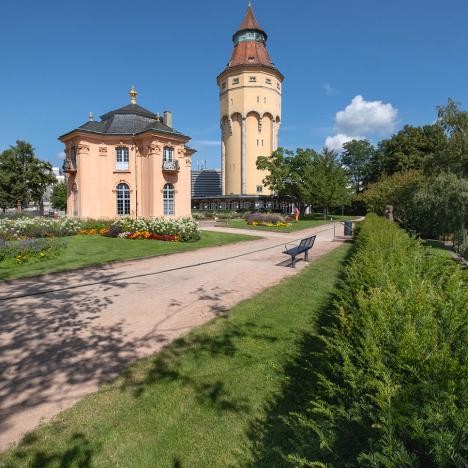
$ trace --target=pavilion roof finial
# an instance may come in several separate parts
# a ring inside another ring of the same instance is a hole
[[[132,104],[136,104],[137,102],[136,97],[137,99],[137,94],[138,94],[133,84],[129,93],[130,97],[130,103]]]

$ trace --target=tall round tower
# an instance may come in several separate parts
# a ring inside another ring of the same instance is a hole
[[[230,60],[225,69],[216,79],[219,87],[222,140],[222,151],[223,195],[267,195],[271,192],[264,187],[262,181],[266,174],[256,168],[257,156],[268,156],[278,147],[278,132],[281,120],[281,97],[283,76],[271,61],[266,47],[267,35],[259,25],[249,4],[244,20],[233,36],[234,49]]]

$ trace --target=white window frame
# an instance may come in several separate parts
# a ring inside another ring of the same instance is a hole
[[[164,216],[170,216],[175,214],[175,190],[173,184],[166,183],[163,188],[163,210]]]
[[[126,216],[130,215],[130,186],[126,183],[122,182],[117,185],[116,189],[116,193],[117,215],[120,216]]]
[[[117,171],[128,171],[129,169],[129,151],[128,147],[120,146],[116,148],[116,166],[115,166]]]
[[[163,149],[163,161],[166,162],[172,162],[174,159],[174,148],[167,146],[166,145]]]

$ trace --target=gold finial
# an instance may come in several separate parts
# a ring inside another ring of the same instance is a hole
[[[250,0],[248,3],[248,7],[252,7],[252,4]]]
[[[93,122],[94,121],[94,117],[92,112],[89,112],[89,121]]]
[[[129,93],[130,97],[130,100],[131,104],[136,104],[137,91],[136,91],[134,86],[132,84],[132,87]]]

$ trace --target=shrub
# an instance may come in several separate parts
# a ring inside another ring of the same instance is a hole
[[[326,325],[318,337],[323,346],[308,358],[317,363],[311,370],[311,380],[316,382],[308,391],[308,403],[301,413],[290,416],[289,423],[297,439],[297,451],[289,457],[300,465],[315,462],[330,466],[467,466],[466,440],[468,377],[466,354],[468,339],[467,333],[468,287],[466,273],[451,259],[433,253],[392,223],[370,214],[359,230],[354,254],[345,269],[343,278]]]
[[[19,218],[4,218],[0,219],[0,238],[7,240],[12,240],[28,238],[59,237],[75,235],[82,226],[82,222],[78,220],[69,218],[62,218],[58,219],[41,217],[23,217]]]
[[[39,239],[29,239],[18,241],[11,241],[7,242],[2,240],[0,242],[0,262],[9,259],[15,259],[17,263],[25,263],[34,260],[41,260],[54,257],[58,255],[62,249],[66,247],[65,241],[57,239],[43,238]]]
[[[130,234],[138,232],[147,232],[151,234],[162,236],[177,236],[177,240],[184,241],[198,240],[200,236],[198,223],[194,219],[190,218],[140,218],[136,219],[126,218],[122,218],[113,222],[109,228],[107,235],[111,237],[119,237],[124,233]]]
[[[246,215],[246,220],[247,224],[252,225],[265,225],[269,226],[274,225],[272,226],[279,225],[287,225],[286,219],[287,218],[277,213],[259,213],[257,212]]]

